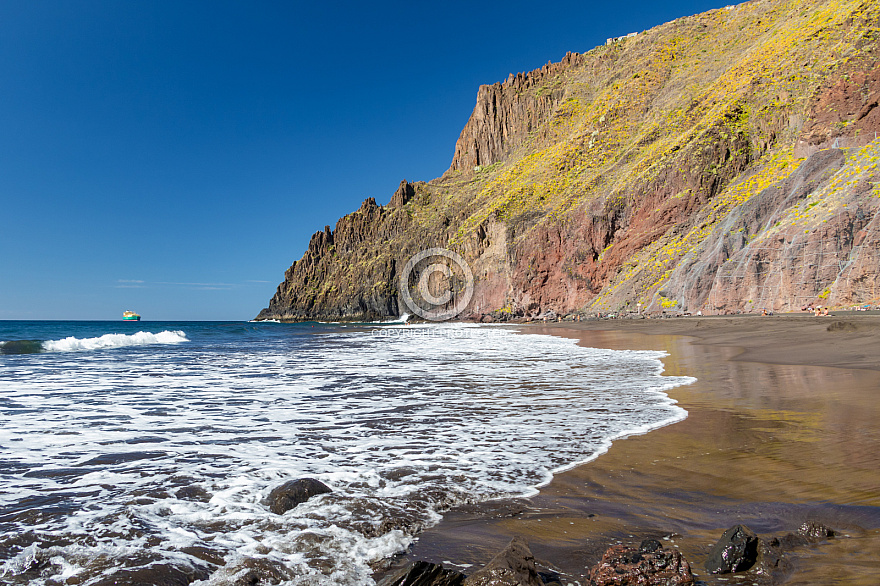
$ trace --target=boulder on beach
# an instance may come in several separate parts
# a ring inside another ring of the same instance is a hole
[[[534,557],[524,539],[520,537],[514,537],[505,549],[497,555],[483,568],[467,578],[464,582],[464,586],[544,586],[536,570]]]
[[[707,571],[712,574],[724,574],[748,570],[756,563],[759,549],[759,539],[755,533],[746,526],[738,524],[725,531],[717,543],[713,546],[705,565]]]
[[[463,574],[453,570],[447,570],[440,565],[422,561],[415,561],[407,566],[385,577],[378,582],[377,586],[461,586],[465,578]]]
[[[590,584],[594,586],[618,586],[628,584],[635,584],[647,586],[681,586],[694,584],[695,580],[688,562],[679,551],[663,549],[662,544],[655,540],[646,540],[637,548],[620,545],[611,546],[605,553],[600,562],[590,570]]]
[[[265,501],[271,512],[280,515],[315,496],[321,494],[332,492],[330,488],[323,483],[315,479],[309,478],[304,478],[286,482],[272,490]]]

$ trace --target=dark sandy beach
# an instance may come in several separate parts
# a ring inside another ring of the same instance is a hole
[[[677,547],[690,562],[698,579],[709,584],[876,584],[880,573],[880,345],[880,316],[845,313],[833,317],[791,316],[696,317],[658,320],[627,320],[524,326],[531,332],[579,338],[581,344],[600,348],[664,350],[666,374],[694,376],[699,382],[669,392],[690,413],[685,421],[642,435],[616,441],[606,455],[557,477],[534,498],[495,502],[450,511],[440,524],[422,534],[407,557],[441,563],[468,573],[482,566],[516,534],[525,537],[541,567],[559,571],[564,584],[586,584],[586,573],[611,543],[637,544],[644,538],[662,539],[665,547]],[[788,570],[767,576],[749,572],[721,577],[708,575],[703,567],[709,549],[725,529],[743,522],[764,538],[795,531],[803,521],[818,521],[838,531],[836,539],[787,551]]]

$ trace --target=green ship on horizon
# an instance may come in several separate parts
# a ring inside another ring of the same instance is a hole
[[[141,317],[140,315],[134,312],[130,311],[126,311],[124,312],[123,313],[123,320],[126,321],[138,321],[142,318]]]

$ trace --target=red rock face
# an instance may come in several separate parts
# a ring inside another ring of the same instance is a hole
[[[839,147],[851,147],[862,146],[877,138],[880,126],[880,63],[874,55],[872,59],[850,64],[837,76],[825,82],[812,101],[808,115],[808,120],[798,141],[795,152],[797,156],[807,156],[819,150],[832,147],[836,142]]]

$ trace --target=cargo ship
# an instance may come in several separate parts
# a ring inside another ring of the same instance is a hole
[[[125,311],[123,314],[123,320],[128,321],[138,321],[142,318],[141,317],[140,315],[134,312],[130,311]]]

